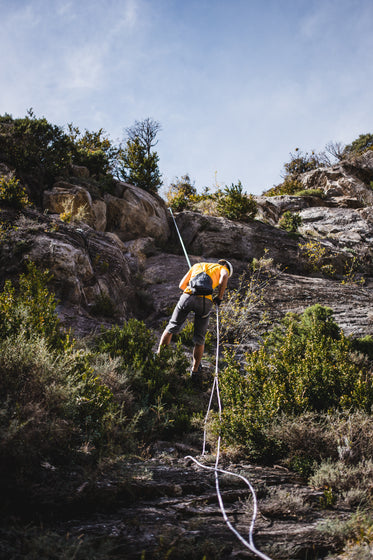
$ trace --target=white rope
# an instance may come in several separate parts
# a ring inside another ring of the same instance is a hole
[[[241,475],[218,468],[220,455],[221,435],[218,436],[216,458],[214,467],[204,465],[192,456],[186,456],[185,459],[190,459],[200,467],[209,470],[213,470],[215,474],[215,485],[219,504],[224,520],[229,528],[241,542],[245,546],[255,554],[264,560],[271,560],[271,558],[258,550],[255,546],[253,536],[254,529],[257,513],[257,500],[255,491],[248,479]],[[249,541],[246,540],[233,526],[230,522],[226,513],[220,490],[218,473],[225,474],[239,478],[244,481],[249,488],[253,499],[253,512],[249,530]],[[217,333],[216,356],[215,374],[208,407],[204,422],[204,435],[202,456],[205,456],[206,438],[206,432],[207,422],[211,407],[213,396],[216,389],[219,414],[219,423],[221,423],[222,415],[222,409],[220,396],[218,379],[219,341],[219,315],[217,306]]]
[[[181,244],[187,261],[190,270],[191,266],[190,260],[189,258],[185,247],[179,230],[171,208],[169,208],[176,230],[178,234],[179,238]]]
[[[255,548],[253,537],[254,527],[257,514],[257,501],[255,491],[252,485],[246,478],[241,475],[227,471],[218,468],[220,452],[221,437],[219,433],[217,444],[217,449],[215,466],[211,467],[204,465],[191,456],[184,457],[190,459],[202,468],[209,470],[213,470],[215,474],[215,484],[220,508],[224,519],[227,525],[240,541],[240,542],[255,554],[264,560],[270,560],[272,559]],[[220,491],[218,472],[242,479],[246,483],[250,490],[253,498],[253,512],[252,519],[249,530],[249,542],[241,536],[241,535],[233,526],[228,519]],[[217,305],[217,328],[216,360],[213,386],[211,392],[208,408],[204,422],[204,435],[202,456],[205,456],[207,422],[211,407],[213,396],[216,389],[219,414],[219,422],[221,426],[222,413],[222,409],[219,389],[218,376],[219,346],[220,346],[219,335],[219,314]],[[171,208],[169,208],[176,229],[189,267],[191,269],[191,264],[174,216]]]

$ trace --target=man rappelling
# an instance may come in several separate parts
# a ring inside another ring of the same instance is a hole
[[[205,338],[209,322],[209,317],[214,304],[219,306],[223,298],[228,282],[228,278],[233,274],[233,267],[229,261],[222,259],[216,263],[206,262],[201,262],[192,266],[180,282],[179,287],[183,292],[161,337],[158,350],[158,355],[162,347],[170,344],[173,335],[180,332],[190,312],[194,311],[194,330],[193,341],[194,345],[191,378],[193,382],[199,382],[202,370],[201,363],[204,350]],[[212,294],[216,288],[216,295]]]

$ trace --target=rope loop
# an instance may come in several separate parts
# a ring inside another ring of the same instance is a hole
[[[241,543],[258,556],[264,560],[272,560],[268,556],[256,549],[253,538],[254,527],[257,514],[257,500],[254,488],[248,480],[241,475],[227,471],[218,468],[220,454],[221,436],[220,429],[222,417],[222,409],[219,389],[218,374],[219,350],[220,345],[219,334],[219,309],[216,305],[217,319],[217,328],[216,359],[214,379],[207,411],[204,422],[204,432],[202,456],[206,454],[206,434],[207,422],[211,407],[214,392],[216,391],[219,414],[219,435],[217,444],[217,448],[215,466],[211,467],[204,465],[191,456],[184,457],[190,459],[200,467],[209,470],[213,470],[215,474],[215,480],[216,490],[220,508],[224,519],[229,529],[234,533]],[[235,529],[228,519],[224,506],[223,500],[220,491],[218,473],[226,474],[240,478],[246,483],[250,490],[253,498],[253,513],[249,531],[249,542],[241,536],[239,532]],[[190,270],[191,264],[186,249],[171,208],[169,208],[182,247]]]
[[[255,554],[264,560],[270,560],[272,559],[260,551],[255,547],[253,535],[257,513],[257,500],[255,491],[252,485],[246,477],[235,473],[218,468],[220,454],[221,436],[220,429],[222,417],[222,408],[219,387],[218,371],[219,361],[219,349],[220,345],[219,334],[219,309],[216,305],[217,321],[217,330],[216,357],[214,379],[209,401],[207,412],[204,421],[204,431],[202,456],[206,455],[206,435],[208,418],[211,408],[213,397],[216,390],[219,415],[219,434],[217,444],[216,458],[214,467],[204,465],[192,456],[186,456],[185,459],[190,459],[201,468],[214,471],[215,475],[215,483],[219,506],[225,521],[229,529],[233,532],[240,542]],[[218,473],[226,474],[240,479],[249,487],[253,500],[253,512],[249,530],[249,541],[246,540],[232,525],[227,516],[220,490]]]

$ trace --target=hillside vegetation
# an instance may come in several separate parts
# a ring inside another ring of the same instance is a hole
[[[91,553],[89,538],[76,555],[65,546],[66,556],[54,556],[50,549],[62,546],[59,536],[51,537],[54,545],[42,550],[37,532],[29,536],[27,523],[40,521],[55,501],[65,508],[73,500],[72,489],[99,476],[118,476],[134,456],[148,458],[159,439],[193,446],[201,441],[202,425],[214,368],[205,376],[202,390],[196,389],[189,380],[189,356],[192,343],[192,323],[188,323],[174,345],[155,356],[159,333],[135,316],[119,323],[115,320],[82,339],[61,324],[48,266],[42,269],[28,259],[22,261],[23,272],[4,279],[0,294],[0,479],[4,524],[1,532],[0,557],[33,558],[36,549],[40,558],[72,557],[116,558],[115,552]],[[274,323],[263,315],[257,347],[248,352],[246,337],[252,311],[252,293],[258,293],[270,274],[264,260],[247,262],[249,272],[240,285],[232,288],[220,310],[223,340],[219,375],[224,414],[220,425],[216,410],[208,420],[208,444],[212,452],[219,432],[223,438],[223,454],[226,459],[269,465],[279,464],[294,471],[322,493],[318,507],[327,508],[343,502],[351,517],[344,529],[358,559],[373,542],[373,508],[371,489],[373,482],[373,337],[353,337],[343,332],[329,307],[314,304],[300,313],[289,313]],[[103,131],[81,133],[70,124],[68,133],[31,113],[22,120],[7,115],[0,117],[0,163],[13,171],[0,179],[0,240],[3,262],[12,263],[23,247],[10,251],[9,232],[30,207],[40,213],[43,194],[59,176],[68,177],[71,165],[88,168],[90,187],[101,193],[114,192],[120,161],[124,178],[139,177],[139,188],[149,175],[136,175],[129,157],[137,157],[153,178],[148,191],[155,194],[160,185],[156,153],[146,150],[136,136],[128,140],[127,148],[115,147]],[[200,196],[186,175],[169,190],[169,203],[176,210],[208,211],[231,220],[252,222],[258,209],[253,196],[245,194],[241,183]],[[314,156],[297,155],[287,166],[284,182],[266,195],[299,194],[299,175],[323,164]],[[341,160],[372,149],[372,135],[364,135],[338,153]],[[216,334],[213,320],[206,347],[206,363],[213,363]],[[301,223],[291,214],[282,226],[294,236]],[[164,551],[164,558],[179,558],[180,550]]]

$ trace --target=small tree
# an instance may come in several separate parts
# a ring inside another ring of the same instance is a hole
[[[255,200],[252,195],[247,195],[244,191],[240,180],[237,185],[232,184],[230,187],[226,186],[223,192],[219,192],[217,200],[217,209],[219,214],[232,220],[238,220],[242,221],[246,220],[253,219],[257,211],[257,205]]]
[[[161,185],[161,175],[158,166],[159,157],[156,152],[152,152],[148,158],[146,149],[141,143],[139,139],[135,137],[135,140],[128,140],[126,146],[121,156],[120,178],[136,186],[155,194]]]
[[[171,183],[167,192],[166,195],[168,205],[175,211],[181,211],[187,208],[191,201],[191,199],[197,195],[197,190],[193,182],[193,185],[188,174],[186,174],[180,178],[176,178],[175,183]]]
[[[61,127],[51,124],[44,118],[37,118],[30,108],[25,118],[14,119],[11,115],[6,114],[0,117],[0,152],[3,162],[16,169],[17,176],[30,187],[32,197],[37,200],[41,200],[41,193],[56,176],[64,172],[71,162],[71,140]]]
[[[135,121],[134,125],[126,129],[127,136],[129,141],[133,142],[137,139],[142,147],[144,147],[146,152],[147,157],[150,158],[151,152],[151,148],[155,146],[159,142],[155,140],[156,136],[161,129],[162,129],[160,123],[150,118],[147,118],[142,121]]]
[[[296,147],[295,154],[290,154],[291,158],[290,162],[284,164],[285,174],[285,178],[290,177],[296,179],[302,174],[309,171],[313,170],[320,166],[320,161],[317,154],[313,152],[309,155],[307,152],[303,154],[300,149]]]
[[[85,130],[84,134],[81,133],[79,128],[70,123],[68,125],[68,133],[72,143],[72,157],[73,163],[87,167],[92,175],[100,175],[110,173],[115,173],[120,149],[114,145],[102,127],[97,131],[91,131]]]

